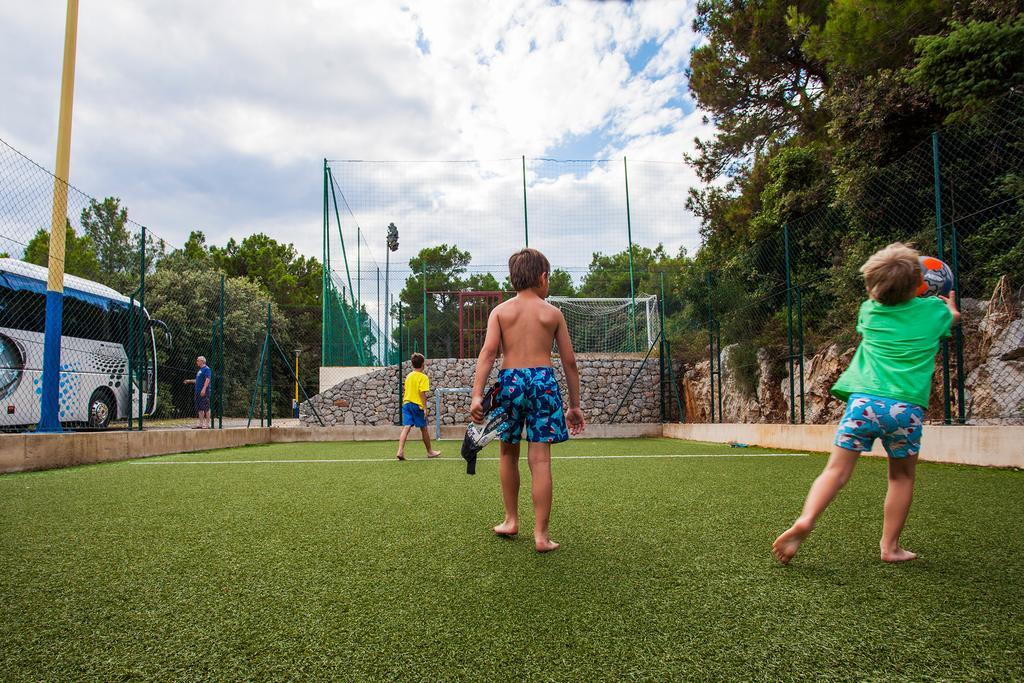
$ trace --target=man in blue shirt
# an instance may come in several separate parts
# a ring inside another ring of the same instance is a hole
[[[212,379],[212,370],[207,366],[205,357],[200,356],[195,360],[198,369],[194,379],[185,380],[184,384],[195,384],[195,404],[198,416],[198,423],[194,429],[205,429],[210,427],[210,399]]]

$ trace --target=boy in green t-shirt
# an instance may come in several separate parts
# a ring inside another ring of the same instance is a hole
[[[426,392],[430,391],[430,383],[429,378],[423,371],[425,360],[424,356],[418,352],[411,355],[411,363],[414,370],[405,378],[402,411],[403,428],[400,435],[397,454],[397,460],[405,461],[404,446],[412,427],[420,428],[423,442],[426,448],[428,458],[435,458],[441,455],[440,452],[432,449],[426,417]]]
[[[876,438],[880,438],[888,455],[888,485],[880,549],[882,561],[901,562],[915,559],[918,555],[899,546],[899,537],[910,509],[924,416],[930,392],[935,359],[940,339],[950,335],[950,328],[960,320],[953,291],[947,297],[921,298],[917,296],[922,281],[917,251],[903,244],[893,243],[871,256],[861,268],[869,298],[861,305],[856,329],[863,337],[850,364],[832,388],[832,394],[847,403],[826,469],[813,483],[799,519],[773,543],[773,553],[780,562],[787,565],[816,524],[816,520],[850,478],[860,453],[870,451]]]

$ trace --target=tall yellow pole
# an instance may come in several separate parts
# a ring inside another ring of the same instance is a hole
[[[61,432],[59,399],[60,391],[60,367],[66,224],[70,157],[70,148],[78,15],[78,0],[68,0],[66,19],[58,129],[58,135],[48,260],[48,273],[42,383],[40,401],[40,420],[36,430],[42,432]]]
[[[65,33],[58,130],[57,150],[55,169],[56,179],[54,185],[51,220],[51,231],[49,247],[49,257],[48,290],[59,292],[63,291],[65,249],[65,226],[67,211],[72,115],[77,37],[78,0],[68,0]]]

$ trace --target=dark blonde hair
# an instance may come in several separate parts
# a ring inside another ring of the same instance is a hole
[[[516,291],[521,291],[538,285],[542,275],[546,274],[550,275],[550,262],[540,251],[530,248],[525,248],[511,255],[508,262],[510,282]]]
[[[922,280],[919,258],[919,252],[904,243],[897,242],[888,245],[874,254],[861,266],[860,271],[864,277],[866,289],[870,298],[886,305],[893,305],[903,303],[912,299],[916,296]]]
[[[414,369],[422,369],[424,365],[425,359],[423,354],[417,352],[412,354],[411,359],[411,364]]]

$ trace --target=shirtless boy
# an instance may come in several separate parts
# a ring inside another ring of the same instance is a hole
[[[522,433],[525,425],[535,514],[534,539],[536,551],[549,552],[560,546],[549,537],[549,520],[552,501],[551,444],[567,441],[570,432],[575,435],[583,431],[585,422],[580,406],[579,373],[564,317],[558,309],[545,301],[549,288],[550,263],[541,252],[527,247],[512,255],[509,261],[510,280],[517,293],[515,297],[495,307],[489,317],[485,341],[478,359],[472,395],[471,416],[476,423],[483,422],[483,397],[490,373],[499,350],[502,354],[502,367],[497,378],[501,388],[499,403],[509,412],[508,429],[501,434],[499,470],[505,514],[503,522],[493,528],[497,535],[511,537],[518,533],[519,456]],[[563,412],[562,398],[551,362],[552,343],[557,344],[569,394],[568,409]]]

